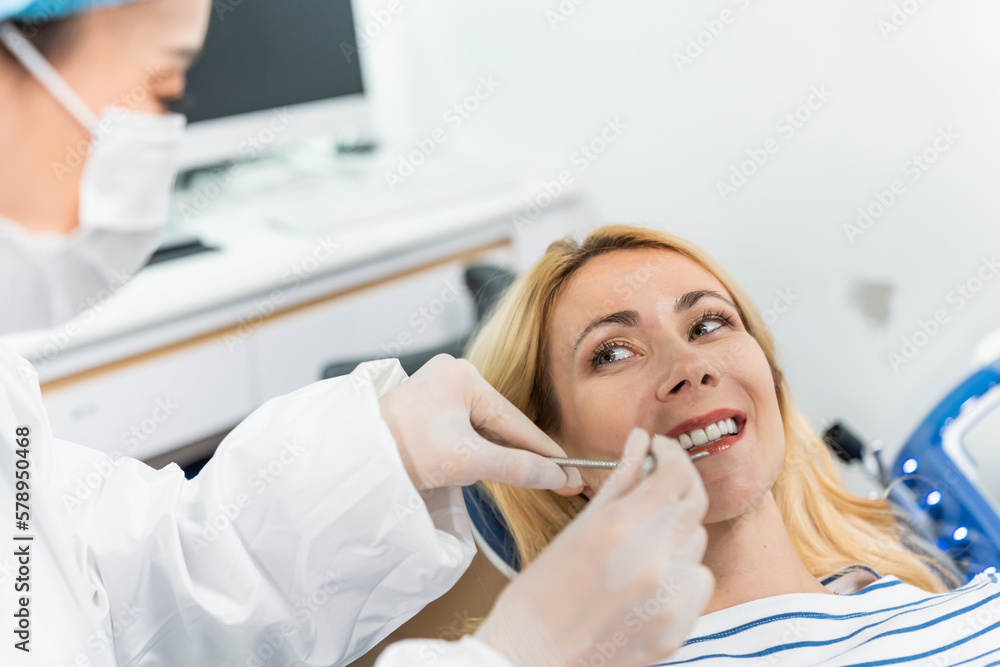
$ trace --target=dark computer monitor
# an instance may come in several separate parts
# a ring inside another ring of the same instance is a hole
[[[363,125],[367,116],[364,108],[362,75],[357,51],[353,12],[350,0],[218,0],[213,2],[209,28],[202,54],[189,72],[186,96],[173,105],[175,110],[187,114],[190,125],[182,156],[182,169],[242,156],[239,149],[246,139],[271,124],[277,109],[287,109],[294,121],[286,125],[272,144],[313,132],[335,132],[345,125]]]

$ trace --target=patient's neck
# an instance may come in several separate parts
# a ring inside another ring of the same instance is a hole
[[[760,598],[789,593],[832,593],[816,580],[805,567],[792,544],[772,494],[768,492],[764,499],[754,508],[734,519],[707,525],[708,542],[703,563],[713,572],[716,580],[714,593],[704,613],[708,613]]]

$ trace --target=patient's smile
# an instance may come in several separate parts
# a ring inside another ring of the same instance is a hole
[[[728,409],[720,409],[680,423],[664,435],[668,437],[676,438],[684,449],[690,454],[701,452],[713,454],[726,450],[741,438],[746,420],[745,413]]]

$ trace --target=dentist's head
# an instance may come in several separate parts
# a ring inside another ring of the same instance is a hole
[[[210,0],[35,0],[0,0],[0,104],[5,112],[0,128],[0,279],[0,333],[55,325],[90,307],[94,295],[117,288],[144,264],[157,242],[165,217],[176,168],[176,155],[185,122],[183,117],[168,112],[168,103],[184,94],[185,74],[200,49],[207,29]]]

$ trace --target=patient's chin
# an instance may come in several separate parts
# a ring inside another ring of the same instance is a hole
[[[707,526],[715,524],[723,524],[728,522],[734,526],[743,521],[752,517],[755,512],[760,508],[765,500],[772,495],[769,487],[765,492],[735,494],[730,491],[713,493],[709,491],[709,504],[703,524]]]

